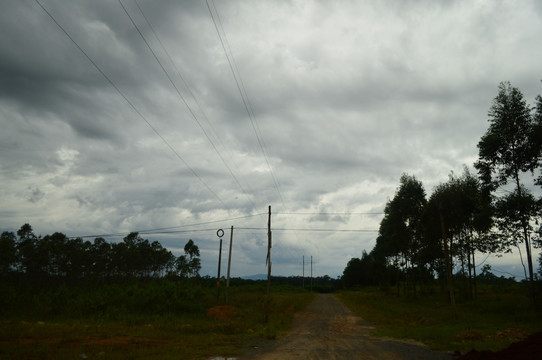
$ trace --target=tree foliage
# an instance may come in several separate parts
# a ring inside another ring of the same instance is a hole
[[[194,277],[198,276],[201,269],[201,265],[199,248],[194,244],[193,240],[190,239],[187,243],[184,248],[184,252],[185,254],[178,257],[175,263],[176,269],[179,276],[184,277]]]
[[[343,273],[343,282],[346,286],[374,284],[375,279],[381,284],[406,283],[407,294],[410,285],[416,290],[416,283],[425,277],[447,279],[451,297],[455,292],[452,279],[468,279],[461,282],[468,298],[476,294],[476,253],[500,253],[510,251],[519,244],[524,242],[528,264],[528,278],[532,283],[534,278],[531,254],[531,239],[535,246],[542,246],[542,228],[538,221],[541,215],[542,199],[536,199],[530,187],[522,182],[537,171],[536,185],[542,186],[542,101],[542,96],[537,96],[533,109],[528,105],[520,91],[508,82],[502,82],[498,88],[498,94],[493,100],[488,112],[489,124],[487,131],[478,142],[479,157],[474,166],[479,176],[472,175],[466,166],[462,176],[450,175],[448,181],[437,186],[427,201],[421,183],[415,177],[404,174],[393,199],[386,204],[375,246],[369,254],[364,251],[361,258],[354,258],[349,261]],[[484,267],[483,279],[490,278],[489,268]],[[542,255],[538,261],[542,266]]]
[[[155,278],[170,275],[177,275],[194,277],[198,275],[201,268],[198,248],[191,239],[185,247],[185,255],[178,257],[183,259],[188,255],[187,269],[179,269],[177,265],[180,261],[157,241],[152,242],[143,238],[136,232],[129,233],[121,242],[111,243],[100,237],[96,238],[92,242],[81,238],[69,238],[65,234],[58,232],[40,237],[35,235],[30,224],[24,224],[17,232],[17,236],[10,232],[3,232],[0,238],[0,274],[20,273],[37,280],[47,277],[55,277],[71,279],[91,278],[95,279],[110,278]]]
[[[534,282],[534,274],[532,260],[530,234],[532,230],[530,224],[536,212],[530,211],[533,204],[530,200],[530,196],[521,181],[522,174],[528,172],[532,173],[539,164],[542,147],[540,139],[540,97],[538,97],[537,111],[532,115],[531,110],[524,99],[522,93],[508,82],[502,82],[499,87],[499,91],[493,102],[489,112],[489,128],[478,144],[479,158],[475,165],[485,186],[491,191],[510,182],[515,186],[514,194],[505,197],[497,201],[501,223],[500,229],[506,230],[500,238],[506,238],[515,231],[507,224],[513,224],[517,230],[521,230],[521,236],[505,242],[503,246],[521,241],[525,244],[530,282]]]

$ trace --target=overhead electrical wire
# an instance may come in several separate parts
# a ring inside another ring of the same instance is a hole
[[[160,45],[160,46],[166,55],[175,71],[175,73],[183,83],[186,89],[196,104],[203,117],[210,129],[212,134],[217,142],[218,141],[223,149],[227,150],[222,141],[220,136],[218,136],[214,128],[206,114],[201,105],[188,83],[182,75],[172,57],[164,44],[160,38],[154,27],[139,4],[137,0],[133,0],[145,21],[151,30],[154,36]]]
[[[43,5],[39,0],[34,0],[50,18],[115,90],[153,131],[184,164],[199,180],[219,201],[226,209],[227,207],[223,201],[175,149],[148,120],[115,83],[90,56]],[[217,31],[241,96],[261,149],[274,180],[274,184],[284,206],[284,200],[281,193],[278,182],[274,174],[264,147],[263,139],[254,118],[254,114],[240,76],[233,69],[232,62],[237,69],[234,59],[230,60],[219,31],[217,27]],[[240,183],[218,151],[216,147],[175,84],[136,24],[120,0],[119,2],[136,29],[183,101],[211,144],[242,190],[246,193]],[[167,234],[193,232],[216,231],[212,229],[172,230],[184,227],[215,223],[261,215],[266,215],[263,213],[222,220],[219,220],[186,225],[137,231],[139,233],[148,235],[153,234]],[[377,230],[345,229],[274,228],[273,231],[286,231],[305,232],[309,231],[322,232],[377,232]],[[352,215],[357,214],[376,215],[382,213],[297,213],[279,212],[274,214],[295,215]],[[126,233],[110,233],[112,234],[90,235],[80,236],[80,238],[99,237],[113,237],[126,235]],[[266,230],[266,228],[247,228],[239,227],[238,230]],[[213,22],[217,25],[213,17],[212,12],[207,1]],[[150,23],[146,20],[151,28]],[[185,81],[185,85],[189,88]]]
[[[96,69],[139,116],[167,146],[179,160],[181,160],[183,163],[198,180],[206,187],[209,192],[213,194],[222,205],[227,208],[226,204],[222,200],[215,191],[213,191],[207,183],[203,179],[174,148],[158,131],[127,97],[113,81],[88,54],[56,19],[44,6],[39,0],[35,0],[35,1],[57,26],[70,40],[87,59]]]
[[[278,215],[382,215],[385,213],[381,212],[366,212],[368,213],[360,212],[276,212],[273,214]]]
[[[211,0],[212,7],[216,16],[216,20],[208,0],[206,0],[207,7],[227,60],[236,85],[254,132],[272,178],[274,186],[279,196],[284,211],[286,209],[285,202],[281,192],[279,182],[270,163],[268,154],[265,148],[265,144],[255,117],[254,112],[236,62],[230,47],[226,33],[222,25],[219,13],[213,0]],[[280,242],[275,242],[275,245],[281,246]],[[285,247],[285,251],[290,252],[288,248]],[[289,217],[288,220],[291,225],[291,220]],[[300,241],[296,233],[296,237],[300,243]],[[299,257],[299,253],[298,255],[294,257]],[[315,245],[317,249],[319,247]]]
[[[196,223],[174,226],[158,228],[148,229],[133,231],[134,232],[147,235],[161,233],[168,233],[166,232],[160,232],[162,231],[196,226],[207,225],[215,223],[222,223],[230,221],[244,219],[258,216],[267,215],[267,213],[257,213],[259,214],[254,214],[236,217],[217,220]],[[124,232],[120,232],[116,233],[93,235],[86,235],[70,237],[71,238],[81,238],[104,237],[109,237],[122,236],[128,234]],[[185,231],[190,231],[189,229]]]
[[[378,230],[364,229],[336,229],[314,228],[273,228],[272,231],[301,232],[333,232],[368,233],[373,233],[378,232]],[[174,234],[186,233],[207,232],[216,232],[217,228],[207,228],[203,229],[174,230],[150,230],[143,232],[135,232],[144,235],[151,235]],[[86,235],[74,237],[68,237],[71,238],[97,238],[116,237],[125,236],[130,233],[120,232],[121,233],[116,233],[93,235]],[[267,231],[267,227],[234,227],[235,231],[243,230],[254,231]]]
[[[234,180],[251,203],[254,209],[257,208],[252,200],[248,195],[246,190],[244,189],[239,180],[235,175],[230,167],[226,162],[214,143],[194,112],[165,68],[153,49],[124,5],[121,0],[117,0],[135,28],[147,47],[150,51],[171,84],[182,101],[189,111],[189,112],[196,123],[202,131],[214,150],[221,160]]]
[[[273,228],[272,231],[285,231],[308,232],[352,232],[371,233],[378,232],[378,230],[368,229],[335,229],[315,228]],[[267,230],[267,228],[244,228],[240,227],[235,229],[246,230]]]
[[[236,63],[231,51],[226,35],[221,23],[219,14],[213,1],[212,2],[216,15],[216,20],[208,0],[206,2],[211,18],[223,49],[235,82],[255,134],[260,148],[273,179],[274,185],[278,193],[284,208],[284,200],[280,189],[279,184],[269,160],[268,155],[264,148],[264,143],[263,138],[258,130],[257,124],[246,90]],[[224,39],[223,37],[220,30],[224,33]],[[228,54],[227,46],[230,50]]]
[[[251,123],[254,132],[272,178],[273,184],[279,196],[283,211],[286,211],[286,205],[280,187],[280,183],[271,165],[264,138],[261,133],[253,108],[236,61],[230,46],[226,32],[223,27],[219,12],[215,4],[214,0],[210,0],[216,16],[216,21],[208,0],[206,0],[207,7],[214,25],[236,84],[244,106]],[[296,232],[294,235],[298,243],[302,243]],[[284,245],[285,252],[291,253],[290,249]],[[301,254],[294,255],[290,254],[291,258],[298,258]],[[290,225],[293,225],[290,216],[287,219]],[[275,242],[275,245],[282,246],[282,242]],[[319,250],[318,245],[314,244],[315,248]]]

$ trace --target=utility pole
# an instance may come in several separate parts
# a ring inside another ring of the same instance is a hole
[[[225,294],[226,304],[228,304],[228,293],[230,278],[231,259],[232,251],[233,231],[234,227],[232,225],[231,227],[230,239],[229,250],[228,264],[227,275],[226,292]]]
[[[313,270],[312,272],[313,266],[313,258],[311,254],[311,263],[310,270],[311,268],[310,283],[310,290],[312,293],[312,289],[313,275]]]
[[[304,290],[304,254],[303,256],[303,270],[302,275],[303,273],[302,281],[302,285]]]
[[[219,253],[218,263],[217,280],[217,290],[216,297],[217,301],[219,300],[220,290],[220,279],[221,265],[221,261],[222,241],[222,236],[224,235],[224,231],[221,229],[220,228],[217,232],[217,236],[220,238]]]
[[[268,267],[267,282],[267,291],[266,310],[266,314],[265,319],[267,323],[269,319],[270,297],[271,274],[271,250],[272,244],[271,221],[271,205],[269,205],[268,210],[268,249],[266,262]]]

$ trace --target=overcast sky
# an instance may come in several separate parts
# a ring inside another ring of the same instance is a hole
[[[542,88],[542,3],[536,0],[516,1],[215,1],[153,1],[137,0],[107,1],[3,0],[0,9],[0,230],[14,231],[29,222],[37,235],[59,231],[71,236],[118,234],[163,228],[177,233],[141,235],[150,240],[158,240],[177,255],[190,238],[202,249],[203,276],[216,274],[219,228],[225,228],[226,250],[230,226],[234,226],[232,277],[265,272],[267,209],[272,205],[274,275],[301,275],[303,255],[308,265],[312,255],[314,275],[340,275],[349,259],[373,248],[385,203],[393,197],[402,173],[414,174],[424,185],[428,198],[434,187],[477,160],[477,143],[488,128],[487,113],[500,81],[510,81],[531,105]],[[521,276],[519,259],[512,257],[486,260],[499,268]],[[105,237],[111,241],[121,241],[121,237]],[[306,231],[313,229],[344,231]]]

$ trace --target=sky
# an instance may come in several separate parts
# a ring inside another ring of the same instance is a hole
[[[386,202],[393,198],[403,172],[414,176],[423,183],[427,196],[452,173],[460,174],[478,159],[477,143],[488,128],[488,110],[502,80],[520,89],[529,105],[542,90],[542,3],[538,1],[428,1],[242,1],[25,0],[0,2],[0,231],[15,231],[29,222],[38,236],[60,231],[72,237],[105,235],[108,241],[120,241],[127,233],[138,230],[144,239],[157,240],[178,256],[190,238],[201,250],[202,275],[216,275],[219,246],[218,229],[224,229],[223,274],[233,225],[232,276],[266,273],[268,209],[271,205],[273,275],[301,275],[305,258],[305,275],[310,275],[310,258],[314,276],[340,276],[349,259],[373,248]],[[516,251],[501,258],[479,254],[478,258],[506,276],[524,274]]]

